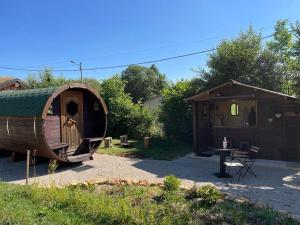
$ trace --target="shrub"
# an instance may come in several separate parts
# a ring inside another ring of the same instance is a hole
[[[211,185],[205,185],[198,188],[197,187],[193,187],[189,192],[187,197],[191,199],[200,198],[200,203],[210,206],[215,204],[222,196],[221,192],[215,187]]]
[[[176,139],[188,141],[192,140],[192,117],[191,104],[184,99],[188,98],[198,92],[201,85],[196,83],[196,79],[191,80],[182,80],[177,82],[176,84],[169,88],[164,89],[162,93],[161,108],[160,117],[160,121],[164,126],[164,130],[167,137],[171,139]]]
[[[163,189],[168,192],[174,192],[178,190],[180,186],[181,182],[177,177],[173,175],[168,175],[170,176],[166,176],[164,180],[164,184]]]
[[[127,134],[131,137],[137,138],[141,137],[145,135],[150,135],[153,124],[154,118],[148,110],[144,108],[139,104],[133,103],[132,99],[129,94],[125,93],[124,87],[126,83],[117,75],[105,80],[101,84],[101,90],[100,94],[104,99],[108,107],[109,112],[108,117],[108,135],[110,136],[117,137],[123,134]]]

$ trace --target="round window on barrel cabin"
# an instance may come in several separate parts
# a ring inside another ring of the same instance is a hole
[[[78,104],[73,101],[69,101],[71,102],[67,103],[67,113],[72,116],[76,115],[78,112]]]

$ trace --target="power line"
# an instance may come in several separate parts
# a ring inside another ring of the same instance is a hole
[[[185,57],[201,54],[211,52],[217,49],[213,48],[213,49],[209,49],[201,51],[194,52],[181,55],[180,55],[169,57],[158,59],[140,62],[127,64],[110,66],[100,67],[88,68],[84,68],[81,70],[89,71],[100,70],[117,68],[126,67],[132,65],[141,65],[148,64],[152,63],[165,61],[172,60]],[[15,70],[19,71],[34,72],[41,72],[44,70],[42,69],[29,69],[17,67],[10,66],[12,67],[2,66],[0,66],[0,69]],[[62,69],[56,70],[58,69],[52,69],[53,72],[71,72],[80,71],[77,69]]]
[[[191,56],[200,54],[205,53],[211,52],[217,49],[214,48],[212,49],[210,49],[196,52],[180,55],[175,56],[171,57],[163,58],[154,60],[146,61],[135,63],[119,65],[111,66],[100,67],[90,68],[85,68],[85,70],[100,70],[109,69],[125,67],[133,65],[141,65],[148,64],[165,61],[181,58]]]
[[[30,69],[22,68],[14,67],[0,66],[0,69],[14,70],[19,71],[34,72],[41,72],[45,70],[43,69]],[[66,72],[79,71],[79,69],[67,69],[63,70],[51,69],[52,71],[57,72]]]
[[[186,57],[197,55],[214,51],[218,48],[211,48],[213,49],[208,49],[200,51],[185,54],[169,57],[140,62],[127,64],[116,65],[100,67],[86,68],[81,69],[85,71],[90,71],[101,70],[118,68],[127,67],[133,65],[142,65],[160,62],[165,61],[173,60]],[[11,66],[1,66],[0,64],[0,69],[14,70],[18,71],[35,72],[41,72],[45,70],[43,69],[28,69],[19,67]],[[52,69],[53,72],[72,72],[79,71],[79,69]],[[269,38],[274,36],[274,34],[273,34],[261,37],[261,40]],[[288,30],[289,33],[293,31],[294,30]]]

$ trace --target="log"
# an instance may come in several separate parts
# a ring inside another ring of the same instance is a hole
[[[149,147],[150,149],[150,137],[144,137],[144,148],[148,149]]]

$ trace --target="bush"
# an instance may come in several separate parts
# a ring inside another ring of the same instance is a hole
[[[163,90],[162,95],[161,107],[160,118],[160,122],[164,125],[164,129],[166,136],[172,140],[183,140],[188,141],[192,140],[192,117],[191,104],[184,99],[190,97],[198,92],[202,85],[195,79],[192,80],[183,80],[179,81],[171,87]]]
[[[188,198],[192,199],[199,198],[201,199],[200,203],[210,206],[215,204],[222,196],[221,192],[215,187],[211,185],[205,185],[198,188],[197,187],[193,187],[188,194]]]
[[[180,185],[181,183],[180,178],[179,180],[176,176],[172,175],[168,175],[170,176],[166,176],[164,180],[164,184],[163,189],[168,192],[174,192],[178,190],[179,190]]]
[[[125,93],[125,82],[117,75],[114,76],[105,80],[101,84],[101,95],[104,99],[108,107],[109,112],[108,117],[108,135],[110,136],[117,137],[123,134],[127,134],[131,137],[135,138],[139,138],[145,135],[151,135],[151,129],[154,123],[154,119],[150,112],[139,104],[134,104],[129,94]]]

